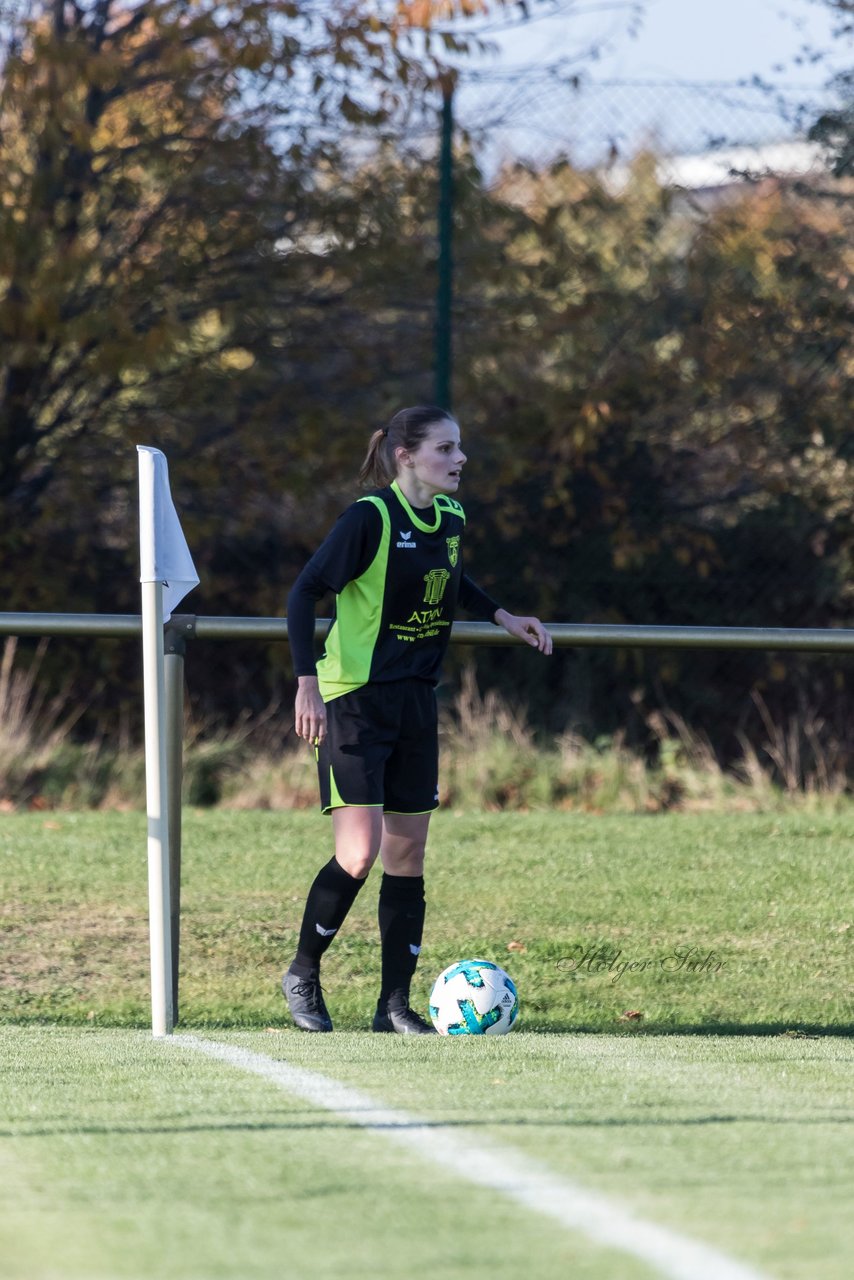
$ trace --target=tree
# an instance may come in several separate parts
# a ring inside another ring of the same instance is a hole
[[[562,164],[545,173],[508,172],[496,191],[491,218],[479,208],[460,247],[460,406],[477,463],[476,497],[470,497],[474,559],[496,589],[554,619],[644,623],[815,626],[849,623],[851,607],[850,365],[852,320],[850,230],[843,212],[806,202],[787,187],[765,183],[700,219],[655,182],[653,159],[640,157],[628,186],[616,192],[604,179]],[[722,750],[735,749],[734,726],[751,685],[781,665],[767,658],[627,654],[583,654],[554,666],[536,689],[514,668],[513,685],[558,728],[569,717],[593,734],[637,722],[633,700],[640,692],[707,725]],[[503,652],[483,657],[488,682],[513,659]],[[772,691],[775,704],[799,693],[793,678]],[[508,203],[502,223],[498,206],[503,192]]]
[[[75,489],[101,511],[116,477],[115,447],[158,418],[157,437],[166,444],[180,433],[188,452],[212,447],[233,424],[224,413],[210,427],[164,411],[184,404],[187,386],[196,389],[194,409],[201,410],[255,362],[236,334],[268,314],[272,283],[277,306],[286,308],[299,298],[320,257],[283,253],[309,215],[317,225],[317,171],[333,172],[341,151],[340,122],[382,124],[414,82],[424,83],[432,68],[428,49],[416,46],[406,4],[383,20],[366,0],[343,4],[242,0],[225,7],[208,0],[189,6],[179,0],[46,2],[14,11],[5,24],[0,109],[0,496],[6,521],[2,544],[37,550],[28,534],[65,505]],[[14,574],[3,582],[9,604],[20,597]],[[313,291],[318,308],[329,302],[322,287]]]
[[[814,123],[808,134],[811,140],[820,142],[827,148],[831,159],[830,172],[835,179],[854,178],[854,70],[849,68],[836,73],[829,84],[838,94],[839,104],[824,111]],[[854,0],[817,0],[835,14],[834,35],[839,42],[854,43]],[[832,198],[852,198],[851,189],[837,186],[824,192]],[[826,57],[826,51],[812,56]]]
[[[352,427],[352,391],[367,381],[364,312],[372,287],[366,283],[360,304],[348,298],[362,214],[349,200],[339,176],[354,169],[347,144],[386,131],[398,110],[432,83],[443,48],[464,49],[460,35],[434,29],[434,18],[465,16],[481,5],[399,3],[236,0],[226,7],[211,0],[22,0],[0,9],[0,587],[6,608],[135,610],[134,441],[156,442],[168,450],[175,475],[193,483],[181,504],[213,605],[273,612],[281,609],[284,575],[275,571],[290,553],[282,530],[300,522],[283,492],[312,494],[336,483],[334,427]],[[383,351],[395,350],[390,323],[378,326]]]

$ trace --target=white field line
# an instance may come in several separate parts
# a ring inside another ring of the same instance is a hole
[[[606,1247],[627,1253],[655,1268],[666,1280],[769,1280],[766,1275],[676,1231],[642,1220],[606,1197],[556,1175],[521,1153],[471,1136],[460,1137],[442,1127],[403,1111],[387,1108],[369,1095],[315,1072],[235,1046],[178,1033],[162,1043],[190,1049],[272,1082],[284,1091],[366,1130],[377,1132],[462,1179],[497,1192]]]

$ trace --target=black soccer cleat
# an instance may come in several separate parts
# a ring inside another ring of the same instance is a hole
[[[313,1032],[332,1032],[333,1025],[323,998],[319,977],[300,977],[288,971],[282,977],[282,989],[292,1017],[297,1027],[303,1030]]]
[[[384,1011],[378,1006],[373,1021],[372,1028],[373,1032],[387,1032],[401,1034],[430,1035],[437,1034],[436,1030],[407,1005],[387,1007]]]

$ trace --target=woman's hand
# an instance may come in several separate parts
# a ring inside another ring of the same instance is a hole
[[[502,609],[498,609],[493,617],[496,624],[501,626],[510,634],[537,648],[545,655],[551,654],[553,650],[553,642],[550,634],[537,617],[526,617],[513,615]]]
[[[326,736],[326,708],[319,691],[317,676],[299,676],[295,703],[295,727],[297,735],[315,746],[319,745]]]

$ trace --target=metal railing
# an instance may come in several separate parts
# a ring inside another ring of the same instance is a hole
[[[672,626],[546,623],[557,647],[629,647],[824,652],[854,652],[854,629]],[[0,635],[131,638],[141,635],[140,615],[36,613],[0,613]],[[254,639],[264,641],[286,641],[288,636],[287,619],[275,617],[226,617],[174,614],[166,628],[168,634],[207,640]],[[461,622],[453,624],[451,643],[506,646],[522,643],[491,623]],[[323,637],[329,625],[329,619],[317,619],[316,636]]]
[[[171,930],[173,1019],[178,1019],[181,880],[181,798],[183,775],[183,717],[184,661],[187,639],[285,641],[288,635],[287,619],[271,617],[210,617],[175,613],[164,628],[169,869]],[[854,630],[607,625],[603,624],[547,624],[556,648],[609,647],[675,648],[819,652],[854,652]],[[142,636],[142,616],[74,613],[0,613],[0,636],[46,636],[133,639]],[[503,646],[523,643],[491,623],[460,622],[452,625],[452,643]],[[317,619],[316,636],[324,637],[330,620]]]

